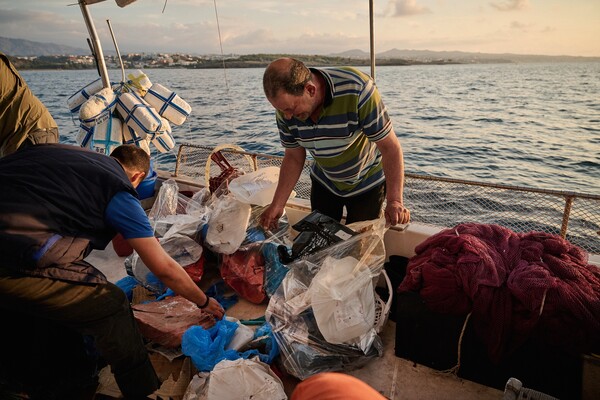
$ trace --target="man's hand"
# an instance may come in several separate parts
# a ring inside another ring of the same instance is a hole
[[[203,308],[200,309],[203,311],[211,314],[217,319],[222,319],[224,315],[225,311],[224,309],[219,302],[215,299],[211,297],[209,297],[209,302],[207,306]]]
[[[407,224],[410,220],[410,211],[399,201],[395,200],[387,202],[384,212],[387,226],[393,226],[397,224]]]
[[[263,212],[260,217],[260,225],[266,230],[274,230],[278,228],[278,222],[282,215],[284,211],[282,207],[278,207],[271,203]]]

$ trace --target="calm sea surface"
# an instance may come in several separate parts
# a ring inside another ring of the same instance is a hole
[[[382,67],[376,70],[377,82],[403,147],[407,172],[495,183],[600,194],[600,63],[558,63]],[[178,143],[187,142],[212,146],[222,143],[235,143],[248,151],[283,154],[278,139],[273,110],[262,94],[262,69],[192,70],[147,69],[146,73],[153,82],[160,83],[176,92],[193,107],[192,114],[183,126],[172,129]],[[98,77],[96,71],[84,71],[21,71],[30,88],[47,106],[59,125],[63,143],[73,143],[78,128],[66,106],[67,97]],[[157,164],[170,168],[176,159],[174,154],[156,155]],[[120,70],[110,70],[111,81],[119,81],[121,75]]]

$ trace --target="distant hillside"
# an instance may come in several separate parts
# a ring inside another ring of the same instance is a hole
[[[0,51],[8,55],[17,57],[36,56],[61,55],[86,55],[90,54],[90,49],[78,48],[51,43],[44,43],[20,39],[0,37]]]
[[[400,50],[396,48],[375,54],[378,61],[385,60],[400,59],[404,60],[424,62],[441,61],[463,63],[507,62],[533,62],[596,61],[600,61],[600,57],[557,56],[539,55],[527,55],[507,53],[498,54],[492,53],[467,52],[457,51],[441,51],[419,50]],[[336,56],[354,58],[369,58],[369,53],[357,49],[331,55]]]
[[[350,50],[339,53],[332,54],[332,56],[348,58],[367,59],[371,56],[368,52],[363,51],[359,49],[353,49],[351,50]]]
[[[508,53],[500,54],[454,51],[402,50],[394,49],[376,53],[376,61],[378,65],[446,64],[463,63],[538,62],[587,61],[600,61],[600,57],[557,56],[512,54]],[[45,43],[13,38],[0,37],[0,50],[11,57],[39,57],[77,55],[90,55],[90,50],[86,48],[78,48],[51,43]],[[304,60],[309,59],[315,65],[327,65],[351,62],[354,65],[369,65],[369,53],[359,49],[353,49],[342,52],[326,55],[307,55],[297,56]],[[267,60],[273,60],[276,54],[251,54],[238,56],[232,55],[228,57],[231,64],[237,63],[232,59],[239,59],[238,65],[232,67],[242,67],[263,66]],[[54,68],[59,60],[46,60],[47,67]],[[104,56],[115,55],[114,50],[104,49]],[[23,67],[41,68],[39,66],[23,65]],[[206,65],[202,67],[213,67]]]

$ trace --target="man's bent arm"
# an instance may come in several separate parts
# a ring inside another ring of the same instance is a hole
[[[404,164],[402,148],[400,143],[395,133],[392,129],[386,137],[375,143],[382,155],[383,168],[386,182],[386,195],[387,205],[385,211],[385,217],[388,224],[395,225],[398,223],[408,223],[410,218],[409,212],[404,206],[403,199],[404,177]]]
[[[153,236],[149,238],[140,238],[128,239],[128,242],[137,253],[148,268],[158,279],[177,294],[198,305],[206,304],[207,297],[186,272],[172,257],[168,255],[159,243]],[[209,304],[204,310],[214,315],[220,319],[223,315],[223,311],[217,300],[211,299]]]
[[[278,224],[278,221],[282,214],[286,203],[303,170],[304,164],[306,157],[306,150],[300,146],[296,148],[287,148],[281,165],[279,178],[276,190],[271,203],[267,209],[262,214],[260,218],[260,222],[263,227],[267,229],[276,228]]]

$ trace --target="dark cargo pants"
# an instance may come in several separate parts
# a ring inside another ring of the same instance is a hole
[[[126,398],[138,398],[149,395],[158,388],[159,382],[150,361],[127,298],[123,291],[112,283],[96,284],[83,284],[44,278],[26,276],[0,268],[0,307],[11,311],[60,323],[82,334],[94,337],[96,348],[111,368],[119,387]]]
[[[347,212],[345,224],[376,219],[381,216],[382,205],[385,199],[386,187],[384,182],[364,193],[350,197],[342,197],[334,194],[315,179],[311,177],[312,184],[311,189],[311,207],[312,211],[317,211],[334,219],[339,222],[342,218],[344,205]]]

